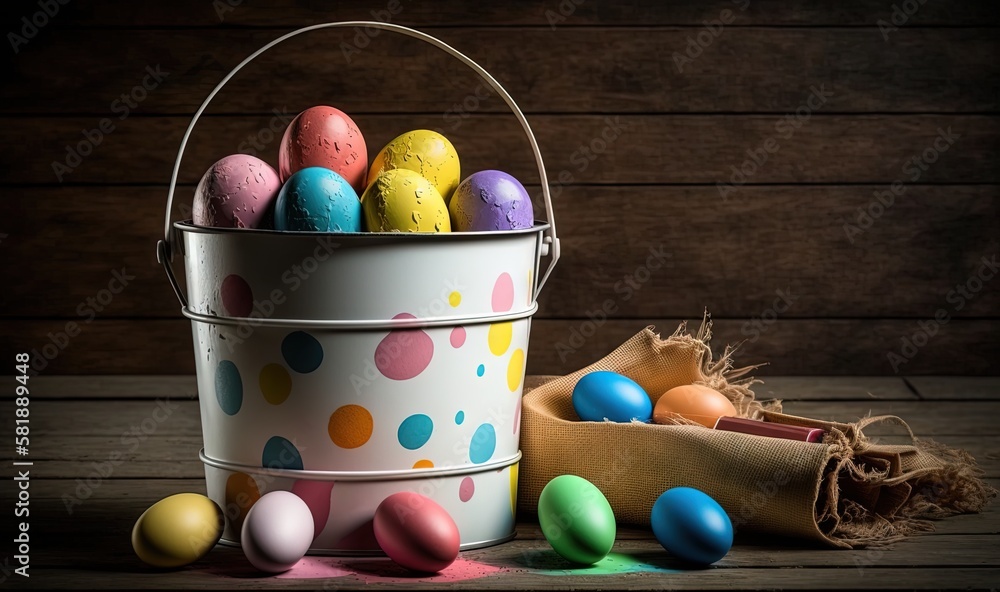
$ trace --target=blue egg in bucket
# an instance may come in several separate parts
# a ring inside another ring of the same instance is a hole
[[[362,228],[362,210],[360,201],[356,192],[346,180],[334,171],[321,167],[309,167],[298,171],[290,176],[281,188],[275,203],[275,226],[276,230],[335,232],[360,232]]]

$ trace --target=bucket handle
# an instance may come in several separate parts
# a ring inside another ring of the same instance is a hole
[[[541,246],[541,255],[551,257],[548,266],[541,278],[533,296],[536,300],[560,257],[560,244],[556,232],[552,202],[543,160],[534,135],[523,113],[509,94],[492,75],[474,61],[441,40],[422,32],[399,25],[374,21],[348,21],[319,24],[305,27],[286,34],[270,42],[247,57],[228,73],[209,94],[195,113],[182,138],[169,183],[164,229],[164,239],[157,242],[157,259],[164,267],[171,285],[183,308],[187,306],[186,298],[178,283],[172,268],[172,255],[175,250],[172,243],[171,218],[174,195],[184,150],[195,125],[211,101],[236,73],[260,55],[282,42],[303,33],[325,28],[368,27],[399,33],[423,41],[440,49],[467,65],[492,87],[506,103],[520,123],[533,151],[538,169],[545,205],[548,227],[545,231]]]

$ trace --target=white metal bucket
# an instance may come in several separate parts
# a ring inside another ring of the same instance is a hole
[[[560,256],[543,159],[527,121],[505,90],[476,63],[437,39],[406,27],[376,22],[342,22],[308,26],[276,39],[247,58],[223,79],[196,112],[182,140],[170,183],[164,236],[156,250],[193,330],[208,493],[228,517],[222,542],[238,545],[242,518],[259,496],[276,489],[296,492],[312,509],[317,533],[309,553],[367,554],[380,552],[370,529],[374,510],[386,496],[402,490],[424,494],[448,510],[459,528],[463,549],[495,544],[514,537],[520,409],[530,326],[538,294]],[[171,222],[173,196],[185,145],[201,113],[230,78],[257,56],[290,37],[321,28],[360,26],[390,30],[430,43],[470,66],[507,102],[523,128],[537,161],[548,220],[521,231],[440,234],[316,233],[196,227],[188,221]],[[173,273],[172,260],[183,257],[188,295],[181,289]],[[545,273],[539,273],[542,257],[550,257]]]

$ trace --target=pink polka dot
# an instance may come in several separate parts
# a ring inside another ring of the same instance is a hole
[[[492,298],[492,307],[494,312],[508,312],[512,307],[514,299],[514,288],[513,281],[509,273],[504,272],[498,278],[493,289]]]
[[[466,330],[462,327],[455,327],[452,331],[450,336],[450,340],[452,347],[458,348],[462,346],[466,340]]]
[[[313,481],[299,480],[294,483],[291,491],[305,502],[311,511],[314,522],[314,539],[320,536],[327,523],[330,511],[331,492],[334,485],[334,481]]]
[[[375,365],[384,376],[394,380],[407,380],[416,377],[429,365],[433,355],[433,342],[426,332],[416,329],[391,331],[376,347],[374,357]],[[408,313],[399,313],[393,319],[412,319],[417,318]]]
[[[473,479],[470,477],[465,477],[462,481],[459,488],[459,497],[462,502],[468,502],[473,496],[475,489],[475,485]]]
[[[238,275],[234,274],[229,274],[223,281],[221,287],[221,296],[224,307],[228,316],[245,317],[249,316],[253,309],[253,298],[251,289],[245,279]]]

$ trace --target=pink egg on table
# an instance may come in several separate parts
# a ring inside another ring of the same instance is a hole
[[[203,176],[196,189],[193,201],[192,216],[194,224],[201,226],[233,228],[268,228],[273,218],[273,206],[281,186],[281,181],[276,170],[259,158],[244,154],[234,154],[223,158],[213,164]]]
[[[279,170],[282,181],[286,180],[294,173],[304,168],[316,166],[332,170],[348,181],[359,195],[364,192],[368,165],[367,149],[365,141],[358,127],[350,117],[338,109],[327,106],[316,106],[304,110],[295,117],[284,132],[279,148]]]
[[[374,535],[384,552],[395,562],[412,570],[431,573],[440,571],[452,564],[458,556],[460,544],[460,534],[457,526],[447,511],[431,499],[413,492],[400,492],[387,497],[376,509],[373,522]]]

